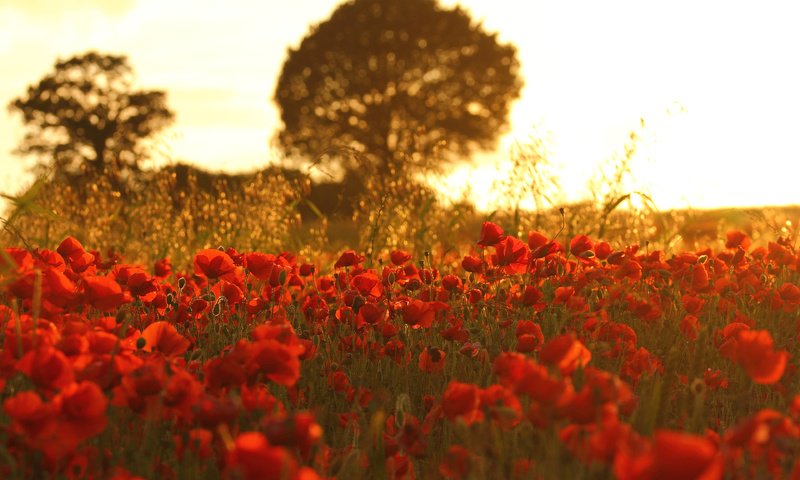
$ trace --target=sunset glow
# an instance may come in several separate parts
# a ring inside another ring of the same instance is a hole
[[[638,189],[649,191],[660,208],[783,205],[800,203],[796,185],[800,170],[800,144],[796,141],[800,127],[800,72],[794,67],[800,36],[790,2],[763,2],[756,8],[745,2],[668,2],[655,6],[635,1],[583,2],[534,2],[462,0],[442,2],[447,6],[462,5],[490,31],[497,31],[501,40],[517,45],[525,84],[521,100],[512,108],[512,131],[499,142],[497,151],[478,154],[471,164],[457,165],[447,178],[437,180],[454,199],[469,183],[473,202],[487,211],[504,202],[491,192],[493,181],[509,174],[503,167],[510,146],[536,132],[548,132],[550,161],[557,167],[565,203],[587,197],[586,183],[601,163],[621,152],[631,130],[640,136],[639,151],[633,166]],[[140,0],[112,3],[84,0],[61,8],[44,1],[24,2],[0,0],[0,100],[5,104],[52,67],[55,59],[91,49],[127,54],[142,87],[165,89],[178,119],[173,129],[160,140],[154,163],[186,160],[213,170],[242,171],[265,166],[279,155],[268,144],[279,122],[271,97],[288,47],[297,45],[311,24],[325,20],[340,2],[333,0],[307,0],[284,4],[273,2],[163,2]],[[0,114],[0,189],[11,194],[27,183],[24,164],[10,154],[21,134],[20,118]]]

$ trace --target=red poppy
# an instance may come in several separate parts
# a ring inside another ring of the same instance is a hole
[[[40,388],[51,390],[62,388],[72,383],[74,379],[74,375],[72,365],[68,358],[60,351],[50,346],[45,345],[33,350],[27,352],[19,362],[17,368],[24,373]]]
[[[542,311],[547,305],[540,301],[544,296],[543,292],[534,286],[532,285],[526,285],[521,297],[522,303],[525,306],[533,307],[537,311]]]
[[[730,231],[726,233],[726,239],[725,248],[730,249],[736,249],[740,246],[744,251],[748,250],[752,242],[749,236],[743,232],[739,231]]]
[[[246,432],[239,435],[236,439],[227,461],[227,468],[231,473],[236,472],[245,480],[273,480],[294,479],[298,469],[297,462],[285,447],[272,447],[265,436],[258,432]]]
[[[95,257],[91,253],[87,253],[81,243],[76,239],[70,236],[61,242],[56,251],[65,259],[69,261],[72,269],[76,272],[81,272],[85,270],[94,263]]]
[[[428,347],[423,349],[421,353],[420,353],[418,365],[421,370],[427,372],[439,372],[443,371],[446,354],[443,350],[435,347]]]
[[[405,251],[401,250],[395,250],[390,253],[390,259],[392,264],[396,266],[400,266],[411,260],[412,256],[411,254]]]
[[[271,381],[284,386],[292,386],[300,379],[300,362],[299,357],[303,352],[303,347],[299,345],[286,345],[272,339],[265,339],[248,345],[248,371],[249,375],[261,374]]]
[[[538,350],[544,342],[544,336],[540,326],[536,323],[530,320],[520,320],[517,324],[515,332],[518,341],[516,349],[519,352],[525,353]]]
[[[444,478],[451,479],[460,479],[467,478],[471,468],[471,454],[469,450],[462,446],[458,445],[451,445],[445,454],[444,458],[439,465],[439,472]]]
[[[784,351],[774,351],[772,335],[766,330],[741,330],[737,336],[738,346],[736,355],[739,362],[754,382],[761,384],[770,384],[778,382],[783,375],[787,365],[788,353]]]
[[[778,290],[781,299],[784,303],[784,309],[787,311],[792,311],[800,306],[800,287],[791,283],[784,283]]]
[[[255,277],[261,280],[268,280],[275,265],[276,257],[273,255],[256,252],[245,255],[245,266]]]
[[[614,275],[616,279],[628,278],[635,281],[641,279],[642,275],[642,269],[641,265],[637,262],[633,260],[622,260],[618,268],[615,272]]]
[[[484,261],[480,258],[475,256],[468,255],[463,258],[461,264],[462,268],[467,272],[476,273],[482,273],[484,265]]]
[[[695,315],[699,313],[702,309],[705,303],[705,300],[693,295],[687,294],[682,296],[682,302],[684,309],[687,313]]]
[[[501,241],[505,236],[503,229],[499,226],[491,222],[484,222],[482,226],[480,237],[477,244],[486,247],[494,245]]]
[[[194,258],[194,271],[196,275],[203,276],[212,279],[225,277],[226,278],[234,276],[236,269],[234,262],[228,254],[217,249],[205,249],[197,253]]]
[[[351,267],[357,265],[361,263],[365,260],[365,257],[357,254],[354,250],[348,250],[343,252],[335,264],[333,268]]]
[[[595,257],[600,260],[606,260],[613,251],[612,247],[606,241],[602,241],[594,244],[594,249]]]
[[[154,263],[154,276],[160,279],[165,279],[172,274],[172,264],[168,258],[162,258]]]
[[[62,390],[53,403],[60,406],[60,413],[58,431],[60,440],[76,445],[86,439],[98,434],[103,431],[107,423],[106,409],[109,401],[98,386],[92,382],[85,381],[78,383],[73,383]]]
[[[359,322],[364,322],[370,324],[375,324],[386,318],[387,314],[386,308],[376,303],[366,303],[360,307],[357,316]]]
[[[463,284],[460,278],[454,275],[450,274],[442,277],[442,287],[446,290],[451,292],[456,291],[461,291],[463,287]]]
[[[680,330],[683,335],[689,340],[695,340],[697,339],[700,328],[699,320],[696,316],[691,314],[685,315],[680,324]]]
[[[125,304],[129,303],[133,300],[128,292],[124,292],[120,284],[110,277],[100,276],[85,276],[83,279],[84,295],[87,302],[99,310],[104,311],[110,311],[116,309]]]
[[[57,412],[51,404],[46,404],[36,392],[31,391],[19,392],[14,396],[6,399],[3,403],[3,411],[11,418],[13,430],[26,436],[28,440],[34,442],[49,435],[56,427]]]
[[[592,249],[594,248],[594,244],[588,236],[584,235],[576,235],[570,242],[570,253],[577,257],[581,257],[585,256],[589,254],[593,255]]]
[[[435,320],[437,312],[449,309],[449,305],[442,302],[426,302],[421,300],[413,299],[402,308],[402,315],[405,323],[415,328],[430,328]]]
[[[570,375],[574,372],[576,368],[586,366],[592,358],[591,352],[579,341],[571,334],[566,334],[550,340],[543,346],[539,354],[539,360],[546,365],[556,365],[560,370],[563,375]]]
[[[382,286],[380,278],[372,271],[367,271],[354,276],[351,281],[351,286],[357,290],[361,295],[366,296],[380,297],[382,294]]]
[[[297,448],[303,457],[307,458],[315,444],[319,443],[322,438],[323,432],[321,427],[316,421],[314,415],[308,412],[296,412],[291,417],[283,418],[273,418],[267,421],[264,430],[271,445],[293,448]]]
[[[142,332],[142,336],[146,341],[144,349],[147,351],[157,351],[167,356],[177,356],[181,355],[188,349],[191,344],[189,340],[182,336],[173,325],[165,321],[159,321],[151,324]]]
[[[548,237],[538,232],[534,231],[530,231],[528,234],[528,239],[527,243],[531,251],[537,250],[539,248],[547,244],[549,241]]]
[[[462,419],[468,425],[478,422],[483,420],[483,414],[480,408],[480,389],[475,385],[451,381],[442,397],[442,408],[445,416],[450,420]]]
[[[723,468],[722,458],[718,453],[717,447],[708,439],[684,433],[665,430],[659,430],[655,432],[652,456],[652,464],[653,480],[666,480],[685,479],[712,480],[722,478]]]
[[[523,273],[527,270],[528,254],[528,248],[526,244],[512,236],[508,236],[495,244],[496,253],[492,256],[493,264],[497,266],[502,266],[506,274],[516,274]]]
[[[505,429],[511,428],[517,425],[520,421],[522,417],[522,408],[521,403],[515,394],[509,389],[501,385],[492,385],[480,391],[480,402],[481,408],[491,419],[499,424]]]

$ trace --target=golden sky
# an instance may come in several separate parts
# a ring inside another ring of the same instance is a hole
[[[800,8],[789,1],[662,1],[621,0],[593,1],[446,0],[443,5],[463,4],[486,28],[518,46],[526,87],[512,111],[512,132],[501,140],[497,151],[476,155],[474,165],[460,167],[444,182],[452,192],[469,182],[478,205],[492,209],[491,179],[507,175],[502,166],[512,142],[545,131],[551,140],[549,150],[567,201],[586,197],[586,182],[603,161],[620,153],[630,131],[637,130],[643,141],[634,165],[639,188],[648,190],[661,208],[800,204],[800,70],[797,66],[800,34],[796,21]],[[139,86],[167,90],[169,104],[177,114],[176,126],[161,139],[157,161],[188,160],[211,169],[240,171],[266,165],[276,154],[267,145],[280,120],[271,99],[288,45],[298,45],[310,25],[327,19],[339,0],[250,1],[72,0],[0,0],[0,103],[5,104],[51,69],[56,59],[91,49],[127,54],[137,74]],[[20,160],[9,153],[21,135],[20,119],[0,112],[0,191],[13,192],[26,181]]]

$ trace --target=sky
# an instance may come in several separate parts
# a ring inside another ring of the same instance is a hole
[[[471,199],[487,211],[504,203],[491,185],[508,174],[509,147],[534,135],[546,137],[548,157],[560,179],[562,202],[576,201],[588,196],[587,183],[601,165],[620,155],[632,130],[640,137],[640,147],[632,165],[636,190],[647,191],[660,208],[750,206],[800,204],[800,69],[796,69],[800,30],[796,26],[798,8],[789,1],[664,1],[620,0],[595,1],[441,0],[446,7],[461,5],[488,31],[517,46],[525,86],[511,113],[511,131],[500,140],[495,151],[481,153],[435,181],[453,197],[469,184]],[[55,60],[90,50],[126,54],[137,75],[137,87],[164,89],[178,121],[159,139],[153,162],[189,161],[212,170],[243,171],[264,167],[280,155],[268,145],[281,120],[271,99],[288,47],[298,45],[311,25],[326,20],[339,4],[339,0],[233,0],[114,0],[72,0],[68,2],[41,0],[0,0],[0,104],[5,105],[52,69]],[[31,180],[24,172],[30,164],[10,154],[24,132],[19,118],[4,110],[0,112],[0,192],[15,193]]]

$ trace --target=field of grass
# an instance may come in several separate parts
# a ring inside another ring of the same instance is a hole
[[[49,249],[28,244],[4,249],[0,314],[0,477],[11,479],[60,478],[294,479],[451,478],[545,479],[578,478],[661,479],[800,478],[800,380],[797,373],[800,297],[800,256],[786,224],[774,225],[773,237],[732,229],[704,248],[594,239],[578,231],[562,215],[562,228],[507,232],[495,222],[478,223],[460,244],[419,251],[375,244],[378,233],[368,232],[359,250],[327,251],[323,245],[297,255],[280,247],[260,252],[246,247],[194,248],[185,264],[148,254],[131,264],[117,254],[102,254],[70,236]]]

